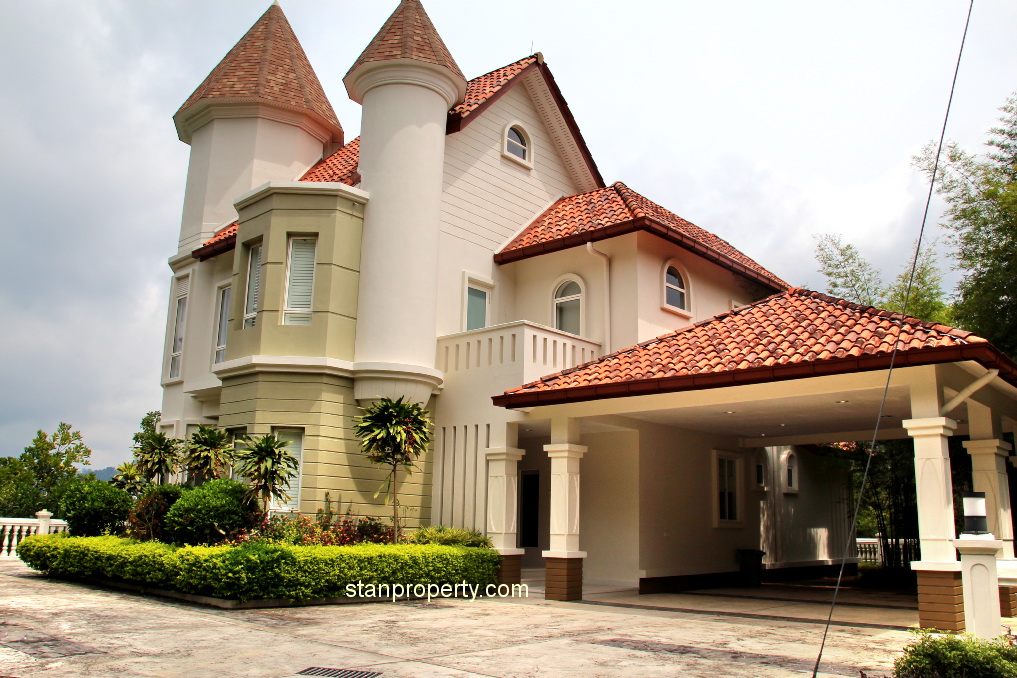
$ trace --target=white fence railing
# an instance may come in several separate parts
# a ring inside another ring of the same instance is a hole
[[[857,538],[856,543],[859,562],[881,564],[881,547],[878,539],[874,538]]]
[[[16,547],[23,539],[31,535],[63,532],[67,531],[67,523],[60,519],[53,519],[50,512],[44,510],[36,513],[36,518],[0,518],[0,559],[17,559]]]

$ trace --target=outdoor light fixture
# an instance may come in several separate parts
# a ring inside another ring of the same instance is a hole
[[[963,534],[983,535],[987,533],[986,505],[985,492],[966,492],[962,494],[964,521],[964,529]]]

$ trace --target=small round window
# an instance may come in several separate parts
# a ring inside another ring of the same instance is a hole
[[[526,138],[518,127],[513,126],[508,129],[506,137],[506,148],[507,152],[523,160],[528,160],[528,146]]]
[[[665,279],[665,300],[667,305],[683,310],[687,310],[687,292],[685,283],[677,268],[673,266],[669,266],[666,270]]]

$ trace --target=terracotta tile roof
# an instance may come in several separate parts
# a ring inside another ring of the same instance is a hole
[[[754,279],[775,290],[787,289],[790,285],[723,240],[642,196],[619,181],[610,186],[560,199],[517,236],[494,257],[497,263],[505,263],[639,230],[646,230],[671,240],[731,270]]]
[[[469,81],[463,102],[452,108],[449,115],[455,115],[465,118],[475,111],[495,95],[507,84],[533,64],[538,63],[538,55],[531,55],[513,63],[480,76]]]
[[[235,221],[224,227],[215,233],[212,238],[206,241],[202,246],[207,246],[227,239],[232,236],[235,236],[238,230],[238,221]]]
[[[460,77],[465,79],[459,67],[434,27],[419,0],[403,0],[399,5],[367,47],[350,69],[347,75],[364,63],[405,58],[434,64],[445,67]]]
[[[337,137],[341,142],[342,128],[328,99],[288,21],[278,5],[273,4],[230,51],[186,101],[174,117],[176,119],[187,109],[200,101],[211,99],[258,100],[275,104],[291,109],[310,111],[337,132]]]
[[[353,186],[359,183],[360,177],[358,171],[360,137],[357,137],[331,155],[321,160],[301,177],[299,181],[316,182],[337,182]]]
[[[895,366],[974,359],[1002,370],[1000,375],[1017,383],[1017,367],[982,338],[958,329],[855,304],[820,293],[795,288],[741,308],[513,389],[493,399],[498,406],[521,407],[662,392],[682,391],[887,368],[894,343],[899,342]]]

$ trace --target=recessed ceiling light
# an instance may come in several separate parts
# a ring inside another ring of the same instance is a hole
[[[737,412],[733,411],[726,411],[723,413],[728,414],[734,414]]]
[[[761,435],[761,437],[766,437],[766,435],[767,434],[763,433],[759,435]]]
[[[847,400],[839,400],[834,402],[836,403],[834,404],[844,404],[850,402]]]
[[[780,427],[785,427],[786,425],[787,424],[782,424],[784,423],[780,424]]]

